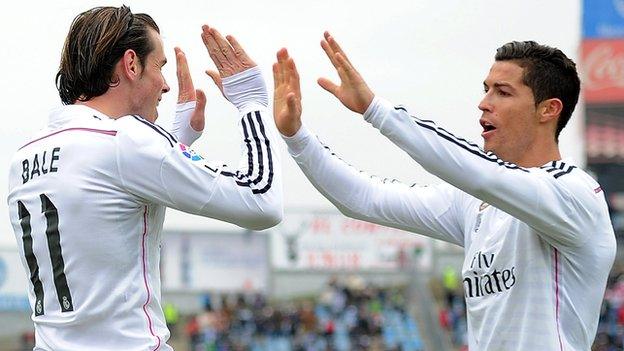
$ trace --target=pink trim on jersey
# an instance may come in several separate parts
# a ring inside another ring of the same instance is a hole
[[[77,127],[75,128],[69,128],[57,131],[52,133],[36,139],[26,144],[19,148],[19,150],[20,150],[25,147],[36,142],[54,135],[67,131],[83,131],[96,133],[109,135],[114,136],[118,133],[114,130],[104,130],[88,128],[81,128]]]
[[[148,208],[146,204],[143,217],[144,225],[142,239],[142,264],[143,272],[144,284],[147,294],[147,300],[143,306],[143,310],[147,319],[148,323],[149,330],[151,335],[157,338],[158,343],[155,349],[151,351],[156,350],[160,347],[161,341],[159,337],[155,334],[153,330],[152,321],[146,308],[150,301],[151,297],[150,291],[147,279],[146,254],[145,239],[147,235],[147,214]]]
[[[552,248],[554,249],[554,256],[555,262],[554,260],[555,270],[555,284],[556,306],[556,321],[558,337],[560,346],[560,350],[563,350],[563,347],[561,339],[559,324],[559,274],[558,255],[558,251],[556,248]]]

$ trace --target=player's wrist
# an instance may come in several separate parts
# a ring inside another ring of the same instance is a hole
[[[202,135],[203,130],[195,130],[191,124],[193,113],[197,104],[196,101],[191,101],[184,103],[178,103],[176,106],[175,118],[174,118],[171,131],[179,141],[186,145],[190,145]]]
[[[196,100],[192,100],[192,101],[183,102],[179,103],[176,104],[176,116],[177,114],[188,113],[186,112],[191,113],[195,108],[197,104]]]
[[[302,124],[294,135],[290,136],[287,136],[280,133],[282,138],[286,144],[288,151],[291,156],[295,157],[301,154],[304,150],[308,144],[308,141],[313,135],[310,130],[309,130]]]
[[[256,66],[231,76],[223,78],[223,92],[226,98],[240,110],[245,110],[250,105],[260,105],[264,107],[268,107],[268,90],[260,69]]]

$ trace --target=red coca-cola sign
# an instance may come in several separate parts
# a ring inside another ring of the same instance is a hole
[[[624,40],[585,40],[582,44],[582,70],[583,74],[582,81],[583,92],[585,97],[586,102],[591,103],[624,102]]]

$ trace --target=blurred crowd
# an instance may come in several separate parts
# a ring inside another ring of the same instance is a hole
[[[422,350],[423,346],[414,319],[407,313],[404,290],[398,289],[383,289],[368,285],[357,279],[342,283],[333,278],[318,297],[277,303],[267,301],[263,295],[248,295],[226,296],[217,303],[206,300],[204,311],[190,318],[184,327],[191,351],[262,350],[280,351],[371,350]]]
[[[440,326],[449,333],[451,342],[456,349],[463,350],[468,350],[467,345],[467,325],[465,303],[463,296],[453,292],[447,296],[447,301],[445,305],[440,308],[439,317]]]
[[[624,265],[616,263],[612,271],[608,281],[605,297],[602,304],[598,329],[595,341],[592,350],[597,351],[607,351],[624,350]]]
[[[447,267],[443,269],[441,280],[442,288],[442,294],[438,295],[439,319],[440,327],[449,333],[449,337],[453,347],[459,350],[468,350],[467,345],[467,330],[466,307],[463,292],[463,288],[460,284],[460,280],[458,272],[453,267]]]

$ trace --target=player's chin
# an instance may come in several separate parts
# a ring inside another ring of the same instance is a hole
[[[494,150],[494,146],[492,142],[490,141],[485,140],[483,146],[484,151],[489,152],[493,152]]]
[[[484,151],[493,153],[497,155],[501,152],[501,146],[491,141],[484,143],[484,148],[483,146]]]

